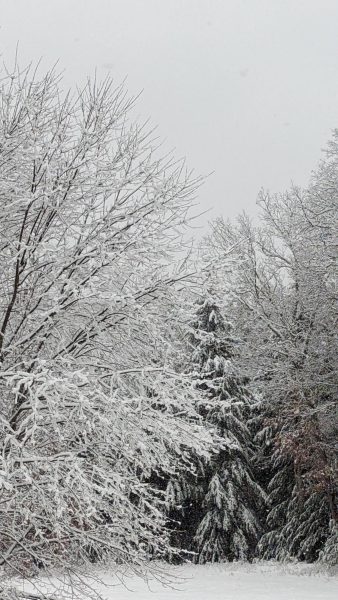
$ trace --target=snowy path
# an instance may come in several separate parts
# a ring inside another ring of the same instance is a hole
[[[285,567],[262,563],[258,565],[215,565],[197,566],[191,565],[174,568],[174,573],[178,576],[184,577],[185,581],[177,586],[180,590],[166,589],[154,581],[148,590],[146,583],[131,577],[127,582],[129,590],[120,585],[107,589],[101,588],[104,596],[110,600],[181,600],[338,600],[338,579],[320,574],[313,574],[312,568],[308,566],[297,565]],[[106,575],[104,579],[109,584],[113,583],[112,578]]]

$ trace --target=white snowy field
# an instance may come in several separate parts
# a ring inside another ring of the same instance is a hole
[[[172,587],[165,587],[154,578],[150,578],[148,584],[135,576],[131,576],[125,579],[124,584],[120,583],[112,574],[101,574],[100,578],[106,585],[94,581],[98,575],[93,579],[89,578],[90,585],[108,600],[265,600],[338,600],[338,577],[330,576],[309,565],[278,565],[271,563],[261,562],[253,565],[242,563],[215,565],[187,565],[170,568],[173,579]],[[83,599],[89,596],[84,592]]]

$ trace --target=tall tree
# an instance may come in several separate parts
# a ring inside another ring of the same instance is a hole
[[[256,228],[243,216],[236,227],[219,221],[215,226],[212,244],[220,260],[230,252],[236,265],[228,279],[228,291],[233,298],[232,311],[243,340],[242,365],[255,386],[264,396],[266,409],[263,426],[272,428],[270,463],[273,477],[270,483],[271,510],[268,519],[269,534],[262,541],[267,555],[280,557],[293,556],[311,561],[318,558],[329,534],[330,522],[337,522],[337,463],[335,445],[336,434],[335,403],[337,384],[335,374],[337,350],[336,272],[335,268],[337,207],[337,133],[327,155],[306,191],[294,187],[284,194],[274,196],[264,193],[260,195],[261,223]]]
[[[208,292],[204,298],[195,305],[195,314],[190,323],[188,336],[191,355],[191,375],[195,387],[199,392],[198,411],[206,425],[211,429],[218,442],[213,458],[197,474],[194,481],[183,480],[179,488],[182,497],[176,492],[174,499],[183,513],[180,524],[189,549],[194,551],[196,560],[200,562],[230,560],[252,557],[261,529],[259,515],[265,495],[255,480],[252,464],[252,436],[247,424],[249,419],[253,400],[246,387],[246,383],[236,368],[237,342],[233,336],[230,323],[226,322],[222,315],[217,300]]]
[[[88,83],[75,97],[61,94],[59,78],[52,72],[41,78],[18,70],[3,80],[0,95],[0,280],[2,292],[0,299],[0,569],[5,567],[25,575],[40,565],[46,567],[84,565],[91,554],[141,566],[153,546],[161,556],[168,550],[168,534],[165,527],[163,497],[146,482],[146,475],[156,468],[171,471],[179,458],[185,462],[185,447],[206,453],[210,436],[197,424],[193,394],[186,379],[173,371],[156,344],[157,310],[173,286],[186,277],[175,255],[191,197],[199,182],[191,180],[181,166],[155,158],[150,137],[144,128],[127,122],[131,103],[122,89],[114,89],[110,81]]]

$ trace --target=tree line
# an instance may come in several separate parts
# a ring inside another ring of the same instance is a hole
[[[338,135],[335,131],[326,153],[307,190],[293,187],[283,194],[260,193],[260,217],[256,226],[243,214],[234,224],[221,219],[211,223],[208,235],[189,254],[187,240],[190,208],[201,182],[170,158],[159,158],[155,140],[145,126],[134,124],[130,115],[135,102],[109,80],[89,82],[73,95],[62,92],[60,78],[53,71],[40,78],[36,72],[17,69],[3,75],[0,93],[0,389],[0,567],[4,578],[17,574],[29,577],[56,568],[86,570],[88,562],[111,561],[131,566],[142,575],[154,559],[208,561],[262,558],[337,561],[337,308],[337,246]]]

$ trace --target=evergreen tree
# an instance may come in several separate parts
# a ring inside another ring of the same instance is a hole
[[[267,456],[266,463],[272,475],[267,486],[269,508],[266,521],[266,532],[262,537],[259,543],[259,551],[263,558],[268,559],[286,560],[292,558],[312,562],[318,559],[321,553],[325,562],[327,555],[321,551],[330,535],[330,514],[327,497],[320,486],[314,487],[307,473],[301,471],[299,461],[295,460],[282,441],[284,437],[284,428],[275,414],[274,419],[275,425],[273,429],[265,427],[259,435],[263,433],[264,429],[270,429],[269,442],[271,449],[270,455]],[[327,546],[329,555],[333,552],[331,546]],[[272,421],[271,411],[270,407],[270,418]],[[326,561],[330,563],[330,558]]]
[[[332,518],[329,525],[329,534],[326,541],[324,546],[319,556],[319,560],[333,569],[337,574],[338,570],[338,528],[337,524]]]
[[[253,556],[261,528],[259,515],[264,501],[264,493],[255,480],[252,462],[253,457],[252,436],[248,426],[253,399],[248,390],[247,384],[237,371],[235,364],[237,343],[231,332],[231,325],[223,319],[218,303],[209,293],[199,304],[189,330],[189,344],[192,351],[192,377],[196,388],[200,393],[198,411],[204,421],[218,439],[220,445],[213,458],[207,466],[203,479],[200,474],[196,476],[197,491],[192,492],[190,485],[183,495],[188,512],[188,516],[182,510],[183,518],[180,524],[190,531],[195,528],[194,536],[189,541],[188,549],[192,549],[196,554],[196,561],[202,563],[209,561],[216,562],[224,560],[246,559]]]

